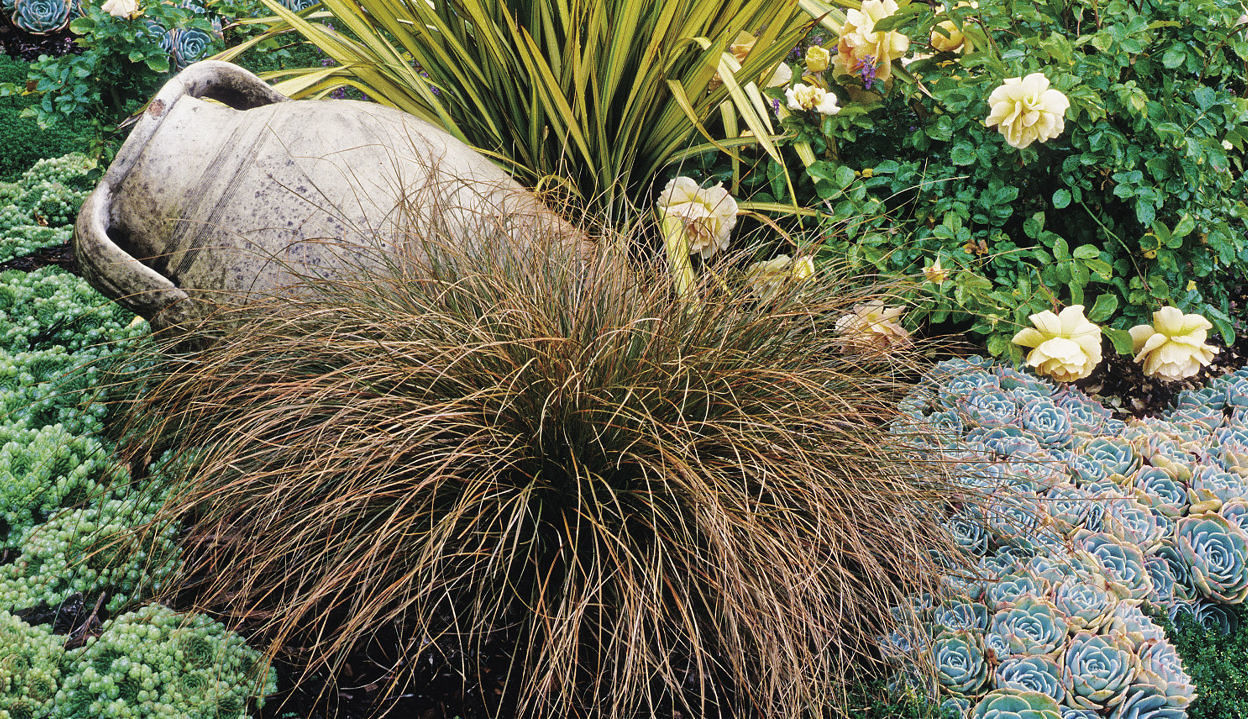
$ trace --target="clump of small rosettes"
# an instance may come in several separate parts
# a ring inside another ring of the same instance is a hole
[[[0,183],[0,261],[5,261],[47,247],[61,244],[69,240],[76,215],[91,186],[96,163],[82,154],[71,154],[62,157],[42,160],[29,169],[16,183]]]
[[[75,507],[94,499],[102,499],[107,488],[121,483],[127,473],[94,437],[70,434],[62,425],[49,425],[34,429],[18,424],[0,424],[0,548],[15,548],[25,533],[61,510]]]
[[[54,636],[47,628],[27,624],[21,619],[0,609],[0,715],[14,718],[46,716],[56,695],[61,677],[61,666],[63,657],[62,638]]]
[[[1186,615],[1208,630],[1230,632],[1237,616],[1227,606],[1245,602],[1248,591],[1248,368],[1219,377],[1201,389],[1181,392],[1173,408],[1160,417],[1123,422],[1082,393],[979,358],[941,362],[900,406],[905,415],[894,427],[921,449],[950,458],[969,495],[980,499],[950,505],[948,527],[965,557],[951,560],[944,595],[918,600],[911,615],[920,623],[901,632],[908,637],[909,658],[934,669],[929,689],[958,716],[999,717],[1026,710],[1048,717],[1047,701],[1029,707],[1017,693],[1040,694],[1061,706],[1060,716],[1183,718],[1197,693],[1175,650],[1153,619]],[[978,570],[964,571],[968,559]]]
[[[132,719],[246,716],[250,702],[262,706],[264,697],[276,690],[276,674],[242,638],[206,616],[180,614],[154,603],[104,623],[101,634],[66,654],[66,668],[51,716],[55,719]]]
[[[12,563],[0,567],[0,607],[17,611],[42,604],[56,606],[75,593],[93,596],[103,593],[109,598],[104,606],[113,612],[130,603],[141,600],[158,590],[177,568],[180,556],[175,526],[152,527],[151,522],[157,505],[148,497],[137,494],[125,499],[108,499],[82,508],[63,511],[42,524],[26,531],[17,544],[19,554]]]

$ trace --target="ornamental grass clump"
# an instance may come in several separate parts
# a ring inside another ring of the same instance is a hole
[[[473,254],[431,243],[356,280],[310,283],[303,295],[229,311],[207,326],[232,330],[205,350],[156,358],[144,378],[152,390],[133,414],[143,437],[190,459],[163,516],[186,521],[184,583],[203,603],[237,619],[260,618],[269,653],[298,646],[309,666],[335,668],[383,627],[397,630],[405,666],[446,662],[501,715],[514,716],[759,715],[792,718],[834,707],[848,663],[891,626],[887,608],[914,591],[932,590],[933,557],[954,555],[933,509],[951,495],[941,468],[884,429],[916,360],[910,353],[859,353],[834,331],[836,320],[868,296],[848,296],[825,274],[791,286],[764,304],[751,291],[723,292],[713,276],[697,288],[697,307],[677,300],[672,278],[661,268],[628,269],[606,257],[573,257],[554,242],[519,251],[484,234]],[[509,658],[505,676],[484,676],[499,653]]]

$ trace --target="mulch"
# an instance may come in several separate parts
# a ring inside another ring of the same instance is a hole
[[[5,19],[0,19],[0,51],[12,57],[19,57],[28,62],[34,61],[41,55],[58,56],[77,52],[78,48],[74,41],[75,35],[66,29],[46,35],[37,36],[28,34],[16,29]],[[0,18],[4,15],[0,13]]]

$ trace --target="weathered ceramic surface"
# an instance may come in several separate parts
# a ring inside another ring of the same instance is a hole
[[[214,303],[282,290],[300,275],[335,276],[350,272],[361,259],[401,244],[404,237],[446,238],[463,243],[499,236],[498,225],[505,222],[506,235],[521,243],[536,232],[557,232],[580,243],[582,236],[560,220],[498,167],[441,129],[408,114],[374,104],[342,100],[290,101],[247,71],[225,62],[202,62],[185,69],[161,90],[80,212],[75,230],[75,250],[85,276],[101,291],[160,326],[180,323],[202,313]]]

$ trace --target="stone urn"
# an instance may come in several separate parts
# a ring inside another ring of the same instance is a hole
[[[557,217],[499,167],[445,131],[414,116],[376,104],[344,100],[290,100],[246,70],[225,62],[205,61],[190,66],[169,81],[152,100],[101,181],[82,206],[74,231],[74,248],[84,276],[101,292],[151,321],[154,328],[185,324],[217,305],[282,291],[309,277],[330,278],[359,271],[382,255],[423,243],[524,242],[556,236],[581,246],[585,236]]]

